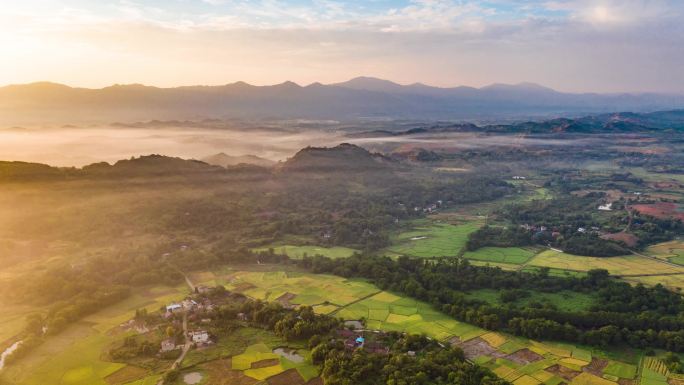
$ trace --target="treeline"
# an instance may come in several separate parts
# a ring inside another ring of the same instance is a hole
[[[684,306],[681,295],[669,291],[660,285],[650,288],[641,285],[633,286],[610,278],[606,270],[593,270],[585,277],[554,277],[548,275],[548,269],[543,269],[538,273],[509,272],[497,268],[471,266],[466,259],[445,259],[431,261],[402,257],[397,260],[382,257],[354,256],[347,259],[332,260],[324,257],[305,258],[300,264],[316,273],[330,273],[347,277],[367,278],[384,290],[396,291],[432,304],[438,309],[457,319],[492,330],[501,330],[526,337],[559,340],[599,346],[626,344],[638,348],[659,348],[680,352],[684,351]],[[468,298],[464,292],[480,289],[510,290],[519,289],[540,292],[572,291],[592,295],[597,299],[588,311],[562,311],[550,303],[539,304],[532,301],[522,305],[514,303],[494,304]]]

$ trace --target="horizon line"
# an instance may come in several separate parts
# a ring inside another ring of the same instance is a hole
[[[205,84],[196,84],[165,86],[154,85],[136,82],[128,83],[113,83],[107,86],[95,87],[80,86],[56,81],[46,80],[40,80],[23,83],[11,83],[0,85],[0,89],[12,87],[16,87],[36,85],[51,85],[67,87],[71,89],[100,90],[117,87],[127,87],[138,86],[147,88],[164,89],[194,88],[207,87],[222,87],[236,85],[244,85],[252,87],[272,87],[286,85],[294,85],[300,88],[304,88],[316,86],[341,86],[342,84],[361,79],[366,80],[386,82],[396,86],[407,87],[417,86],[443,90],[466,89],[482,90],[491,87],[499,86],[510,87],[519,87],[528,86],[564,94],[587,95],[621,95],[625,94],[630,95],[645,95],[650,94],[683,96],[684,92],[630,91],[602,92],[594,91],[584,91],[578,92],[558,90],[535,82],[525,81],[510,83],[494,82],[480,87],[467,85],[439,86],[427,84],[423,82],[418,81],[410,83],[403,83],[379,77],[360,75],[347,80],[330,83],[313,82],[306,84],[301,84],[296,81],[288,80],[278,83],[270,84],[255,84],[240,80],[227,83]]]

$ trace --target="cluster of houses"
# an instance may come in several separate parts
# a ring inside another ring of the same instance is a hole
[[[196,300],[192,298],[187,298],[178,303],[171,303],[165,307],[164,318],[169,319],[178,314],[186,313],[189,319],[193,321],[198,321],[204,324],[212,322],[210,318],[201,318],[202,315],[205,315],[215,309],[215,305],[210,300],[206,298]],[[188,331],[188,337],[194,345],[199,347],[214,344],[208,331],[201,329]],[[183,344],[176,344],[175,338],[169,338],[161,341],[160,354],[183,348]],[[201,294],[208,292],[209,288],[198,286],[196,291]]]
[[[556,238],[561,235],[559,229],[555,228],[550,229],[546,226],[540,226],[525,224],[519,226],[529,232],[533,232],[536,235],[545,233],[550,231],[553,238]],[[579,233],[585,234],[586,233],[599,233],[601,228],[594,226],[589,227],[579,227],[575,230]]]
[[[422,212],[427,213],[431,213],[435,212],[444,207],[443,202],[442,200],[438,200],[434,203],[429,204],[424,207],[421,207],[415,206],[413,210],[417,212],[422,210]]]
[[[364,335],[364,332],[356,330],[343,329],[337,331],[337,335],[344,341],[345,348],[349,350],[363,349],[369,352],[380,354],[389,354],[389,347],[382,343],[382,332],[376,331],[372,331],[377,335],[372,341],[368,341]]]

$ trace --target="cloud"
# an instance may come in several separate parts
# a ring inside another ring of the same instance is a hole
[[[241,80],[259,84],[277,83],[288,79],[303,83],[340,81],[359,75],[373,75],[411,84],[417,81],[444,86],[465,85],[481,86],[490,83],[531,81],[567,91],[657,91],[684,92],[684,52],[678,48],[684,39],[684,27],[681,22],[684,2],[659,0],[542,0],[534,1],[500,0],[478,1],[434,0],[407,1],[381,0],[370,1],[200,0],[129,0],[112,3],[68,1],[58,8],[38,7],[29,0],[6,7],[0,15],[0,46],[4,57],[0,64],[0,84],[42,80],[50,80],[90,86],[137,82],[166,86],[182,84],[218,84]]]

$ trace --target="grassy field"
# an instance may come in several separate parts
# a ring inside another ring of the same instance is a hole
[[[547,250],[538,254],[529,261],[528,265],[533,266],[554,268],[563,270],[586,271],[593,269],[606,269],[613,275],[633,275],[656,274],[684,273],[684,268],[679,268],[647,258],[633,255],[603,258],[593,257],[578,256],[570,254],[557,252],[552,250]]]
[[[102,354],[113,341],[123,338],[121,334],[111,333],[111,330],[123,322],[133,317],[136,308],[146,308],[152,310],[158,310],[160,306],[173,299],[179,299],[187,294],[184,287],[173,288],[167,287],[159,287],[136,294],[126,300],[92,315],[55,336],[48,338],[45,343],[30,352],[28,356],[4,369],[0,374],[0,382],[25,385],[119,385],[107,380],[108,377],[115,378],[114,374],[125,369],[127,365],[108,362],[102,359]],[[143,372],[140,377],[144,377],[151,373]]]
[[[517,247],[484,247],[473,251],[464,252],[463,257],[468,259],[481,261],[501,263],[520,265],[525,263],[534,256],[535,251]]]
[[[594,302],[594,298],[590,295],[568,291],[562,291],[564,292],[552,293],[531,292],[529,296],[518,300],[513,303],[523,305],[536,301],[542,303],[548,302],[557,306],[560,310],[567,311],[579,311],[588,310]],[[501,304],[499,291],[491,289],[482,289],[469,292],[467,296],[473,299],[478,299],[493,304]]]
[[[646,252],[649,255],[675,263],[684,266],[684,241],[678,240],[662,243],[649,247]]]
[[[481,266],[498,267],[502,269],[502,270],[515,271],[520,270],[522,266],[517,264],[494,262],[474,260],[469,260],[471,265],[476,266]]]
[[[328,248],[324,247],[316,246],[275,245],[273,246],[269,246],[257,248],[252,250],[257,252],[264,251],[268,251],[271,247],[276,254],[283,254],[293,259],[302,259],[305,255],[308,256],[322,255],[333,259],[350,257],[359,250],[343,247],[332,247]]]
[[[393,245],[386,250],[396,254],[425,258],[438,257],[449,257],[458,256],[463,249],[467,241],[468,235],[478,229],[482,225],[478,222],[471,222],[466,224],[456,225],[441,223],[428,224],[410,231],[403,232],[392,238]]]
[[[209,282],[216,282],[224,285],[227,289],[241,292],[255,299],[274,301],[285,295],[292,297],[289,301],[291,304],[316,306],[320,309],[326,310],[330,312],[335,311],[337,307],[344,306],[363,297],[369,296],[379,291],[374,285],[360,280],[348,280],[337,276],[278,271],[268,272],[225,271],[217,274],[213,273],[203,274],[205,280]],[[196,281],[196,283],[203,283],[203,281]]]

